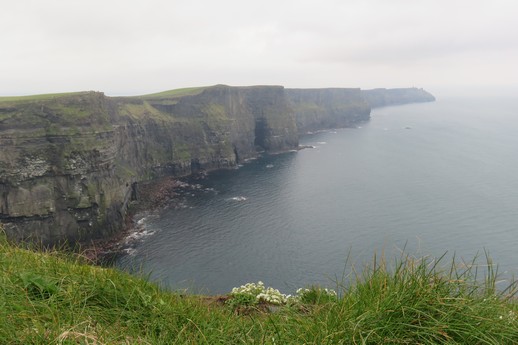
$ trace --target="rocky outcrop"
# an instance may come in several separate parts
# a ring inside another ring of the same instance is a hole
[[[299,133],[304,133],[322,129],[351,127],[370,119],[370,107],[358,88],[325,88],[323,89],[287,89],[286,92],[294,110]]]
[[[181,176],[212,169],[232,167],[242,160],[257,156],[259,151],[276,152],[298,148],[298,134],[319,129],[354,126],[360,122],[369,120],[371,106],[376,106],[433,100],[433,96],[420,89],[375,90],[363,91],[356,89],[288,89],[278,86],[233,87],[217,85],[210,87],[184,89],[137,97],[106,97],[103,93],[95,92],[4,98],[0,99],[0,219],[9,238],[20,241],[29,240],[50,244],[106,237],[121,230],[130,201],[138,199],[140,182],[164,176]]]
[[[372,108],[393,105],[397,105],[410,103],[427,102],[435,101],[435,97],[431,94],[421,88],[396,88],[392,89],[378,88],[379,89],[366,90],[362,90],[362,95]]]
[[[97,92],[0,99],[0,219],[9,237],[16,240],[32,240],[50,244],[65,240],[74,241],[107,236],[121,229],[129,202],[138,197],[138,182],[166,175],[187,175],[198,171],[235,166],[238,161],[257,155],[258,150],[277,151],[297,148],[298,139],[293,112],[289,107],[282,87],[257,87],[237,88],[225,86],[217,86],[182,92],[173,92],[132,98],[111,98]]]

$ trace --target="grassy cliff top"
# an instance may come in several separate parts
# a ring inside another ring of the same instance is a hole
[[[476,283],[470,270],[441,273],[437,265],[425,260],[412,260],[405,256],[390,270],[383,264],[376,262],[348,286],[338,285],[338,296],[332,296],[314,288],[304,290],[306,298],[296,303],[275,305],[248,293],[249,287],[225,296],[213,297],[187,295],[181,292],[169,292],[146,280],[115,270],[88,265],[81,258],[54,251],[36,252],[13,246],[0,235],[0,339],[7,344],[253,344],[506,344],[516,344],[518,340],[518,303],[511,297],[512,289],[500,293],[495,290],[495,277],[490,274],[485,282]]]
[[[23,102],[46,101],[63,98],[69,98],[75,96],[87,95],[95,91],[80,91],[78,92],[59,93],[17,96],[0,96],[0,103],[11,102]],[[113,97],[118,99],[133,98],[138,98],[147,100],[150,99],[157,99],[155,100],[170,98],[176,98],[186,96],[190,96],[199,94],[209,87],[192,87],[190,88],[184,88],[171,90],[150,94],[135,96],[121,96]]]
[[[249,89],[269,87],[281,87],[283,86],[264,85],[232,87],[227,85],[217,84],[218,85],[195,87],[191,87],[175,89],[149,94],[133,96],[117,96],[112,98],[122,99],[129,98],[129,99],[136,98],[147,100],[158,100],[172,98],[177,98],[187,96],[192,96],[197,95],[208,89],[221,87],[230,88],[238,88]],[[59,93],[16,96],[0,96],[0,102],[21,102],[42,101],[46,101],[65,97],[85,95],[97,92],[95,91],[81,91],[77,92]]]
[[[170,90],[156,93],[143,95],[139,96],[134,96],[143,99],[156,99],[175,98],[180,97],[197,95],[201,93],[209,87],[191,87],[189,88],[183,88]]]
[[[60,98],[74,96],[87,95],[95,91],[82,91],[78,92],[61,93],[47,94],[32,95],[20,96],[0,96],[0,103],[5,102],[23,102],[42,101],[46,101],[55,99]]]

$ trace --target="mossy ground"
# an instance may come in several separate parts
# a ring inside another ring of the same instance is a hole
[[[87,264],[81,257],[63,254],[58,251],[42,252],[29,251],[10,244],[2,236],[0,243],[0,338],[4,344],[516,344],[518,340],[518,303],[512,296],[512,288],[502,292],[495,291],[495,276],[490,272],[486,280],[476,283],[472,269],[460,271],[451,266],[451,270],[442,271],[432,262],[403,257],[390,269],[384,264],[375,263],[347,286],[338,284],[339,297],[335,299],[316,300],[301,304],[273,307],[266,305],[240,306],[233,303],[224,303],[229,297],[205,297],[167,291],[143,278],[135,277],[113,269],[97,267]]]

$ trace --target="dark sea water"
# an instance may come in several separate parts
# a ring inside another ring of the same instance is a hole
[[[311,284],[332,286],[352,264],[358,267],[370,262],[375,253],[383,253],[389,259],[395,258],[403,247],[409,254],[439,256],[445,253],[470,261],[478,252],[484,262],[484,250],[488,251],[505,277],[518,273],[518,99],[491,99],[445,98],[433,103],[407,105],[373,109],[371,121],[356,129],[342,129],[303,136],[301,143],[316,148],[261,158],[235,170],[213,172],[202,182],[203,189],[186,197],[185,208],[164,210],[148,215],[140,222],[152,235],[144,237],[131,253],[120,258],[116,265],[129,269],[141,269],[153,279],[173,289],[186,288],[193,292],[224,293],[239,285],[260,280],[287,293]]]

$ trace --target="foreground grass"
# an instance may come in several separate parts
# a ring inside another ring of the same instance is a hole
[[[502,293],[495,290],[495,274],[490,270],[484,281],[475,284],[476,269],[470,268],[459,270],[453,264],[449,270],[442,271],[428,261],[401,257],[390,269],[383,263],[375,263],[364,269],[350,286],[339,286],[339,298],[319,300],[318,296],[311,301],[279,307],[272,307],[264,304],[240,305],[236,303],[222,303],[221,299],[170,293],[147,281],[115,270],[86,265],[81,259],[54,252],[36,253],[12,246],[0,237],[0,343],[13,344],[514,344],[518,343],[518,304],[512,297],[512,286]]]

